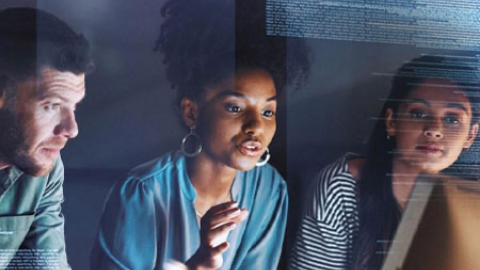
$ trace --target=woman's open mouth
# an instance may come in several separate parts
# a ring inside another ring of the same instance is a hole
[[[241,153],[242,153],[249,156],[257,156],[261,154],[263,148],[261,143],[257,141],[247,141],[243,143],[238,147]]]

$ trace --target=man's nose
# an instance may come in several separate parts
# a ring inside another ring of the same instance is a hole
[[[55,135],[58,135],[63,136],[69,139],[75,138],[78,134],[79,130],[78,131],[78,126],[75,117],[75,113],[73,110],[69,109],[64,109],[66,110],[62,113],[60,121],[58,125],[56,126],[55,131]]]

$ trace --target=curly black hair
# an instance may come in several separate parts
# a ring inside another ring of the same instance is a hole
[[[163,53],[166,66],[166,75],[172,86],[178,90],[177,106],[182,98],[186,97],[196,100],[201,97],[206,86],[210,86],[231,74],[236,70],[244,68],[257,68],[267,70],[274,80],[278,92],[284,89],[287,84],[291,84],[296,88],[307,79],[310,66],[310,51],[302,39],[288,39],[284,37],[266,35],[266,21],[265,2],[261,0],[170,0],[163,7],[161,13],[165,20],[161,27],[160,34],[155,45],[155,50]]]

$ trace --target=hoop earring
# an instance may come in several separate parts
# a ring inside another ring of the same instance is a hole
[[[265,159],[260,161],[260,159],[256,164],[256,166],[259,167],[266,165],[270,158],[271,156],[268,148],[267,146],[265,154],[266,153]]]
[[[194,157],[198,155],[202,151],[202,147],[201,138],[195,133],[193,128],[190,128],[190,133],[187,134],[182,140],[181,146],[181,150],[185,156],[190,157]],[[187,153],[187,140],[190,140],[188,139],[198,140],[198,143],[197,143],[194,151],[189,153],[188,151]]]

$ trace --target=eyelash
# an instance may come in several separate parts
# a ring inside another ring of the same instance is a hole
[[[46,105],[43,107],[45,111],[49,112],[50,111],[58,111],[58,108],[59,110],[61,104],[59,103],[52,103],[47,105]]]
[[[227,111],[236,114],[240,113],[244,110],[241,107],[233,104],[227,104],[225,107]],[[267,118],[272,118],[275,114],[276,113],[272,110],[266,110],[262,112],[262,116],[266,117]]]
[[[268,117],[266,118],[270,118],[274,116],[275,116],[275,112],[272,110],[266,110],[263,112],[263,116]]]
[[[227,111],[234,113],[239,113],[243,110],[239,106],[232,104],[227,104],[225,107]]]
[[[456,124],[460,123],[460,122],[458,117],[454,115],[448,115],[443,118],[443,122],[446,124]],[[412,118],[421,119],[423,119],[427,117],[428,116],[427,113],[417,110],[412,110],[409,114]]]
[[[453,115],[449,115],[444,118],[444,122],[447,124],[456,124],[460,123],[459,118]],[[451,121],[452,120],[454,121]]]
[[[427,114],[419,110],[411,110],[413,111],[409,112],[409,115],[413,118],[421,119],[426,118]]]

